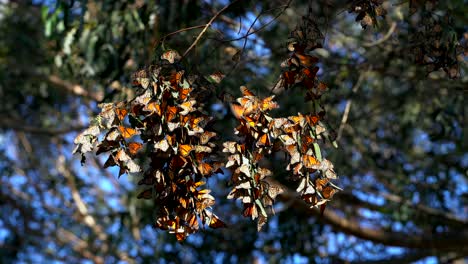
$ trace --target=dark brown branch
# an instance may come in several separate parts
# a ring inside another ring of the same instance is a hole
[[[103,257],[96,255],[90,250],[89,251],[90,246],[89,243],[79,237],[72,232],[68,230],[61,228],[58,229],[57,236],[58,240],[57,241],[67,245],[71,245],[72,250],[86,258],[89,259],[93,260],[94,263],[104,263],[104,261]]]
[[[429,256],[433,256],[434,254],[429,251],[423,250],[418,250],[416,251],[411,251],[402,255],[392,256],[385,258],[377,260],[363,261],[350,262],[350,264],[389,264],[398,263],[400,264],[413,263],[424,258]]]
[[[92,229],[99,239],[103,241],[106,241],[108,237],[106,233],[104,232],[104,228],[97,222],[96,218],[91,215],[88,209],[88,205],[82,198],[78,188],[77,188],[75,179],[78,177],[75,175],[74,171],[70,170],[70,164],[67,162],[65,157],[61,155],[58,157],[56,166],[58,171],[66,178],[67,184],[71,191],[72,198],[74,202],[79,214],[83,217],[83,221],[88,227]],[[103,247],[102,251],[106,251],[108,249]]]
[[[349,113],[351,106],[352,102],[352,98],[357,92],[357,91],[365,78],[368,72],[364,72],[360,74],[358,79],[352,89],[352,94],[350,98],[348,99],[342,118],[341,123],[339,127],[337,136],[336,141],[339,142],[341,138],[343,131],[344,128],[347,122]]]
[[[99,102],[104,98],[104,94],[99,92],[94,93],[87,90],[81,85],[63,79],[59,76],[54,74],[47,75],[40,72],[34,71],[25,71],[22,73],[28,75],[32,78],[37,80],[46,82],[55,87],[60,88],[73,95],[93,100]]]
[[[408,206],[415,211],[415,213],[423,216],[429,218],[435,218],[439,220],[448,226],[457,227],[461,227],[468,226],[468,220],[461,219],[454,215],[420,204],[413,204],[399,196],[391,194],[378,194],[372,192],[372,194],[377,195],[383,198],[388,202],[396,204]],[[338,193],[334,198],[344,204],[348,204],[357,207],[363,207],[373,211],[379,211],[381,208],[381,206],[364,201],[347,191],[343,191]]]
[[[212,23],[217,19],[219,15],[234,4],[240,0],[234,0],[234,1],[230,3],[224,7],[214,15],[199,34],[195,40],[191,45],[184,53],[182,57],[184,57],[189,53],[191,49],[193,49],[209,27],[211,27]]]
[[[468,226],[468,221],[463,219],[458,218],[457,216],[450,213],[448,213],[426,206],[422,204],[414,204],[397,195],[386,193],[388,194],[383,194],[384,199],[395,203],[402,204],[406,205],[416,210],[421,214],[431,217],[437,218],[441,220],[445,223],[456,226]]]
[[[75,95],[91,99],[95,101],[99,102],[103,99],[103,95],[101,94],[91,93],[85,89],[80,85],[71,83],[71,82],[61,79],[59,76],[55,75],[48,75],[50,76],[45,76],[46,80],[53,85],[63,88],[69,92]]]
[[[203,28],[207,25],[197,25],[199,26],[194,26],[181,29],[175,31],[167,34],[165,35],[161,38],[161,42],[163,42],[164,44],[165,39],[170,36],[183,32],[191,30],[201,28]]]
[[[275,15],[272,19],[261,26],[257,29],[252,31],[248,30],[246,34],[240,37],[226,40],[221,40],[224,42],[230,42],[239,40],[244,39],[250,36],[251,35],[261,31],[269,25],[278,19],[283,13],[290,5],[292,1],[293,0],[289,0],[286,4],[283,5],[282,10]],[[272,8],[274,9],[278,9],[278,7],[276,8]]]
[[[391,232],[378,228],[368,228],[362,226],[357,222],[338,215],[329,207],[320,218],[320,212],[317,208],[310,209],[308,205],[298,198],[296,194],[283,186],[286,191],[279,198],[284,202],[292,202],[292,206],[298,208],[318,217],[324,222],[332,226],[335,230],[367,240],[389,246],[393,246],[416,249],[429,249],[443,251],[468,252],[467,243],[468,245],[468,229],[461,229],[457,232],[434,234],[412,234],[401,232]]]
[[[10,118],[2,117],[0,121],[0,128],[7,129],[11,129],[27,133],[47,135],[50,136],[56,136],[82,130],[86,128],[86,126],[72,126],[64,128],[48,128],[28,125],[22,124],[23,122],[19,120],[15,120]]]

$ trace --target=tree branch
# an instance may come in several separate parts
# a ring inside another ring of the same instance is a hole
[[[421,204],[413,204],[399,196],[393,194],[385,193],[384,194],[371,192],[375,195],[379,196],[383,198],[388,202],[400,205],[410,206],[409,207],[417,212],[415,213],[423,216],[427,218],[434,218],[438,219],[442,222],[448,226],[459,227],[457,228],[468,226],[468,221],[464,219],[461,219],[455,215],[438,210]],[[351,204],[356,207],[363,207],[374,211],[378,211],[382,209],[382,206],[371,203],[364,201],[351,193],[351,192],[344,191],[336,194],[333,198],[344,204]]]
[[[89,250],[90,246],[87,242],[80,238],[70,231],[62,228],[59,228],[57,235],[58,241],[68,245],[71,245],[71,247],[75,252],[80,254],[86,258],[91,260],[95,263],[104,263],[104,259],[100,256],[98,256],[94,254]]]
[[[184,53],[182,57],[184,57],[189,53],[191,49],[193,49],[207,30],[218,17],[223,12],[235,3],[239,1],[240,0],[234,0],[234,1],[230,3],[224,7],[214,15],[199,34],[195,40],[191,45]]]
[[[396,22],[392,22],[391,26],[387,33],[386,33],[384,37],[373,42],[367,43],[366,42],[362,44],[365,47],[370,47],[379,45],[383,43],[387,40],[388,40],[395,30],[397,25],[397,23]]]
[[[63,174],[67,181],[68,186],[71,190],[72,197],[74,201],[79,213],[83,218],[84,223],[93,230],[100,240],[105,241],[107,240],[107,236],[104,231],[104,229],[98,224],[96,220],[89,212],[86,204],[82,198],[76,186],[75,179],[75,175],[69,170],[63,155],[60,155],[57,160],[57,170],[62,174]]]
[[[51,136],[55,136],[69,133],[70,132],[78,131],[82,130],[86,128],[86,126],[72,126],[64,128],[49,128],[36,126],[26,125],[22,124],[22,121],[13,119],[6,117],[2,117],[0,120],[0,128],[7,129],[11,129],[27,133],[37,134],[41,134]]]
[[[361,226],[358,222],[351,220],[341,216],[329,209],[325,210],[321,217],[319,208],[310,209],[308,205],[297,197],[296,193],[290,190],[286,187],[282,186],[286,191],[278,197],[284,202],[289,202],[293,199],[292,206],[308,212],[312,215],[318,216],[323,222],[332,226],[335,230],[367,240],[389,246],[393,246],[416,249],[429,249],[441,251],[448,250],[458,252],[468,253],[468,249],[466,246],[468,243],[468,229],[461,229],[457,232],[434,234],[412,234],[401,232],[391,232],[378,228],[369,228]]]
[[[103,100],[104,96],[103,92],[98,92],[94,93],[87,90],[81,85],[63,79],[59,76],[55,74],[48,75],[37,71],[31,70],[26,70],[22,73],[31,77],[31,78],[46,82],[58,88],[61,88],[74,95],[77,96],[93,100],[99,102]]]
[[[362,83],[365,77],[366,73],[367,72],[364,72],[360,74],[357,81],[353,87],[352,89],[352,93],[351,98],[349,98],[346,104],[344,112],[342,118],[341,123],[338,130],[336,141],[339,142],[340,138],[341,140],[343,130],[347,122],[350,109],[352,102],[352,96],[354,96],[356,94],[359,87]]]
[[[99,102],[103,99],[103,95],[101,94],[91,93],[85,89],[80,85],[71,83],[71,82],[61,79],[59,76],[55,75],[49,75],[44,78],[50,83],[56,86],[63,88],[69,92],[70,92],[75,95],[87,98]]]
[[[363,261],[359,261],[349,263],[351,264],[390,264],[397,263],[402,264],[409,263],[413,263],[426,257],[435,255],[431,252],[426,250],[419,250],[415,251],[411,251],[407,253],[400,255],[391,256],[389,257],[377,260]]]
[[[292,1],[293,0],[288,0],[288,2],[282,6],[282,10],[275,15],[272,19],[261,26],[258,29],[251,31],[251,29],[247,30],[246,34],[240,37],[226,40],[221,40],[224,42],[230,42],[239,40],[244,39],[251,35],[261,31],[272,23],[278,19],[278,18],[290,5]],[[281,8],[279,7],[275,7],[277,8],[273,8],[269,11],[276,9]]]

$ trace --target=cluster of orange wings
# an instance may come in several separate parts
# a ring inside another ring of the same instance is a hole
[[[327,86],[325,83],[317,81],[316,76],[319,69],[317,66],[313,66],[318,62],[318,58],[310,55],[305,54],[300,51],[295,51],[291,57],[282,65],[288,68],[288,70],[283,72],[283,78],[281,82],[287,90],[290,86],[298,85],[306,88],[306,101],[310,101],[320,99],[321,95],[326,92]]]
[[[273,141],[276,137],[271,132],[271,123],[273,119],[267,112],[278,107],[277,103],[273,101],[274,96],[268,97],[262,100],[258,98],[249,90],[244,85],[241,89],[243,97],[237,99],[237,102],[231,105],[232,111],[241,124],[235,129],[235,133],[242,138],[240,142],[225,142],[223,152],[230,153],[226,165],[232,172],[232,182],[234,186],[228,196],[229,199],[236,198],[241,200],[244,205],[244,216],[254,219],[258,218],[258,227],[259,231],[266,222],[268,216],[267,211],[272,209],[273,202],[277,195],[283,191],[280,187],[269,182],[266,178],[272,174],[268,169],[260,167],[258,163],[266,154],[270,154],[274,148]]]
[[[360,21],[362,28],[366,28],[367,26],[371,26],[376,24],[376,17],[380,16],[383,17],[386,15],[386,11],[382,5],[384,1],[382,0],[363,0],[359,1],[352,1],[349,7],[348,12],[356,13],[357,15],[355,19],[356,21]]]
[[[464,41],[459,42],[456,38],[448,37],[447,30],[453,27],[453,21],[448,13],[444,16],[435,15],[437,12],[437,6],[439,1],[432,0],[427,2],[423,1],[410,0],[410,15],[414,15],[418,10],[420,12],[418,22],[415,26],[415,29],[410,38],[411,43],[416,43],[411,46],[409,53],[413,56],[415,62],[420,65],[424,65],[428,73],[442,69],[446,72],[449,78],[455,79],[460,77],[460,62],[462,62],[468,53],[468,36],[464,33]]]
[[[279,107],[272,96],[260,99],[245,87],[241,87],[243,96],[239,98],[231,106],[233,112],[240,124],[235,128],[235,133],[242,139],[238,142],[225,142],[223,152],[230,153],[226,165],[232,172],[232,178],[233,188],[227,197],[230,199],[235,198],[241,200],[244,206],[244,216],[254,219],[258,218],[258,230],[267,222],[268,213],[273,211],[273,204],[276,196],[284,191],[281,187],[268,179],[272,172],[259,166],[260,160],[273,152],[283,151],[289,154],[290,161],[286,169],[291,170],[294,178],[300,182],[297,191],[303,200],[312,206],[324,205],[333,195],[338,188],[329,181],[336,178],[332,163],[322,157],[317,140],[324,139],[324,134],[326,130],[321,121],[321,117],[317,114],[311,114],[292,116],[285,118],[273,118],[268,111]],[[314,179],[310,176],[319,171]]]
[[[226,225],[210,210],[215,201],[209,189],[200,189],[206,179],[215,173],[222,172],[220,163],[213,160],[211,152],[216,145],[211,141],[217,134],[206,129],[211,118],[201,111],[195,90],[196,84],[190,83],[184,71],[178,71],[174,63],[178,56],[173,50],[163,54],[163,58],[169,62],[140,71],[134,75],[133,85],[142,88],[141,93],[131,101],[101,104],[102,111],[97,118],[95,124],[75,138],[76,152],[83,154],[93,149],[96,142],[97,154],[106,152],[110,153],[104,167],[120,166],[120,175],[124,173],[139,173],[143,177],[138,184],[150,186],[138,195],[138,198],[152,199],[157,209],[155,224],[158,228],[174,233],[178,240],[184,240],[188,235],[197,231],[201,223],[214,228],[224,227]],[[98,136],[103,131],[108,131],[100,142]]]
[[[227,197],[241,200],[244,206],[244,216],[254,219],[258,218],[257,226],[259,231],[266,222],[269,212],[273,212],[273,204],[276,196],[284,191],[281,187],[268,178],[272,173],[268,169],[260,167],[259,163],[262,158],[275,152],[282,151],[288,154],[289,162],[286,169],[292,172],[292,178],[299,182],[296,190],[304,201],[312,206],[320,206],[322,210],[333,195],[339,188],[330,181],[337,178],[332,163],[323,157],[318,142],[328,140],[334,144],[335,137],[334,132],[328,130],[324,119],[326,111],[321,104],[321,96],[327,91],[327,87],[324,83],[319,81],[316,75],[319,70],[317,66],[318,58],[309,54],[312,50],[321,47],[320,41],[323,36],[314,21],[310,18],[311,10],[309,10],[309,17],[303,17],[303,22],[292,33],[292,40],[288,47],[291,53],[288,59],[282,63],[283,71],[279,81],[274,89],[286,89],[297,86],[306,89],[305,101],[313,101],[315,112],[286,117],[273,118],[269,112],[279,106],[274,100],[274,95],[261,100],[245,87],[241,87],[242,96],[235,102],[231,104],[231,109],[240,124],[235,128],[235,132],[240,138],[240,142],[225,142],[223,152],[229,153],[226,165],[232,172],[232,178],[233,188]]]
[[[320,103],[321,96],[328,87],[317,79],[317,58],[307,53],[312,49],[316,49],[321,34],[310,19],[294,32],[295,40],[289,47],[291,55],[282,65],[284,69],[278,85],[285,89],[295,86],[306,88],[306,100],[313,101],[315,112],[293,116],[276,118],[271,116],[270,111],[279,107],[272,96],[261,99],[245,87],[241,87],[242,96],[230,105],[239,125],[234,129],[240,140],[236,142],[223,142],[223,152],[228,153],[225,164],[218,161],[221,156],[215,143],[216,133],[209,130],[211,118],[202,111],[202,94],[209,90],[199,77],[185,74],[178,62],[180,56],[174,51],[168,51],[161,56],[162,62],[133,74],[133,85],[139,88],[137,96],[129,101],[99,104],[102,110],[93,124],[75,139],[76,147],[74,151],[81,154],[83,163],[85,153],[96,149],[96,154],[110,153],[104,167],[119,166],[119,176],[125,173],[137,173],[143,177],[138,184],[148,186],[137,198],[153,200],[156,210],[155,226],[174,234],[178,240],[183,240],[204,225],[214,228],[227,226],[210,210],[216,201],[208,189],[201,189],[207,178],[216,173],[222,173],[221,167],[231,169],[233,188],[228,195],[229,199],[240,199],[244,207],[243,216],[258,219],[257,226],[259,231],[266,222],[270,213],[274,213],[273,206],[276,197],[284,191],[280,184],[270,179],[273,172],[259,165],[260,160],[272,153],[282,151],[289,156],[287,168],[298,183],[297,191],[303,200],[312,206],[324,206],[338,189],[331,181],[336,178],[331,162],[323,158],[318,143],[327,139],[333,141],[333,134],[326,129],[325,112]]]

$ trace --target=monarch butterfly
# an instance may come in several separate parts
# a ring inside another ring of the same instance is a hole
[[[185,145],[179,145],[179,151],[183,157],[184,157],[188,156],[193,149],[191,145],[183,144]]]
[[[142,143],[135,142],[132,142],[128,143],[128,149],[130,153],[130,154],[134,155],[141,149],[143,145]]]
[[[122,136],[127,139],[128,138],[130,138],[134,136],[137,132],[135,129],[127,127],[121,126],[118,127],[118,128]]]
[[[321,163],[314,157],[310,155],[303,155],[302,159],[303,163],[306,168],[315,168],[315,165],[317,165]]]
[[[215,215],[213,214],[210,220],[209,227],[214,228],[223,228],[228,226]]]
[[[125,108],[121,109],[117,108],[115,109],[116,111],[116,113],[119,120],[123,120],[127,114],[128,112]]]

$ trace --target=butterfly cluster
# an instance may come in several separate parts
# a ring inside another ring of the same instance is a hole
[[[290,51],[290,55],[286,60],[281,63],[282,73],[278,82],[274,89],[275,90],[280,88],[289,89],[295,87],[299,87],[306,90],[305,100],[320,103],[320,96],[326,92],[328,87],[325,83],[319,81],[316,75],[320,69],[317,65],[319,58],[310,54],[311,51],[322,47],[323,36],[316,23],[311,17],[313,16],[311,8],[309,11],[309,15],[303,17],[302,21],[291,34],[288,46],[288,50]]]
[[[327,85],[318,80],[317,76],[319,59],[309,53],[315,49],[321,47],[320,41],[323,37],[315,22],[310,18],[311,10],[309,10],[309,17],[303,17],[302,23],[292,32],[288,48],[291,52],[289,57],[281,65],[283,69],[280,79],[274,89],[290,89],[296,87],[304,88],[306,92],[305,100],[312,102],[315,112],[286,117],[273,117],[269,111],[280,107],[274,99],[274,95],[261,99],[245,87],[241,87],[242,97],[238,98],[231,106],[232,112],[240,124],[234,129],[240,140],[236,142],[225,142],[223,151],[229,154],[226,165],[232,172],[231,180],[233,187],[227,198],[240,199],[244,207],[243,216],[258,219],[257,226],[259,231],[267,221],[269,213],[274,213],[273,206],[276,196],[284,191],[280,186],[270,181],[271,171],[258,165],[264,157],[276,152],[285,152],[290,159],[285,169],[292,172],[291,178],[299,182],[296,190],[302,199],[311,206],[320,206],[323,210],[325,205],[339,188],[330,181],[337,177],[331,162],[322,157],[319,143],[327,140],[334,142],[335,134],[327,128],[325,121],[325,110],[321,103],[321,97],[328,89]]]
[[[280,140],[283,151],[289,155],[289,163],[286,169],[292,172],[292,178],[298,180],[299,184],[296,190],[304,201],[312,206],[321,206],[321,210],[339,188],[331,182],[337,177],[331,162],[323,157],[319,143],[329,141],[336,147],[336,133],[326,123],[326,111],[322,103],[322,95],[328,91],[328,86],[317,78],[319,58],[311,55],[312,51],[322,47],[323,36],[313,18],[311,9],[307,17],[303,17],[302,22],[292,33],[288,48],[291,55],[280,65],[283,69],[282,74],[278,83],[280,87],[287,89],[296,87],[305,90],[305,101],[311,102],[313,111],[305,114],[298,113],[298,115],[285,118],[275,118],[273,127],[277,128],[275,132]]]
[[[268,215],[267,210],[271,211],[276,196],[282,192],[282,188],[269,182],[266,178],[272,174],[270,170],[259,165],[259,161],[266,155],[271,154],[275,148],[274,143],[278,135],[274,133],[273,120],[269,113],[270,110],[278,108],[278,104],[273,100],[274,96],[261,99],[256,96],[249,90],[244,85],[241,89],[243,96],[239,98],[231,106],[233,112],[240,124],[235,128],[235,132],[240,138],[240,142],[225,142],[223,152],[230,153],[226,165],[232,172],[231,181],[233,184],[233,188],[228,196],[229,199],[236,198],[241,200],[244,206],[243,216],[254,219],[258,218],[258,231],[266,223]]]
[[[285,170],[292,171],[292,178],[299,181],[299,186],[296,190],[304,201],[313,206],[323,205],[331,198],[338,188],[331,183],[330,179],[337,179],[331,162],[323,158],[318,143],[320,139],[324,139],[325,128],[321,121],[321,117],[316,114],[309,114],[275,118],[268,112],[280,106],[274,101],[274,96],[261,99],[245,87],[241,87],[242,97],[238,98],[231,106],[233,112],[239,123],[234,132],[241,138],[238,142],[225,142],[223,151],[229,154],[226,165],[232,172],[231,182],[233,183],[233,188],[227,197],[230,199],[235,198],[242,201],[244,208],[243,215],[254,219],[258,218],[258,231],[265,224],[270,213],[274,213],[273,206],[276,196],[284,191],[282,187],[267,179],[272,173],[266,168],[261,167],[259,163],[264,157],[276,152],[282,151],[288,154],[290,160]]]
[[[218,83],[223,76],[219,74],[212,75],[209,79],[194,75],[187,75],[179,61],[181,57],[174,51],[168,51],[162,55],[160,63],[133,74],[133,85],[139,93],[136,97],[127,101],[99,105],[102,110],[91,127],[81,133],[75,140],[76,147],[74,152],[81,154],[84,163],[84,154],[95,149],[97,154],[110,153],[104,167],[119,166],[119,176],[125,173],[134,173],[142,176],[138,184],[146,187],[137,198],[152,199],[156,208],[155,226],[174,234],[178,240],[183,240],[189,235],[198,231],[203,224],[216,229],[227,225],[211,211],[216,199],[210,194],[211,190],[202,188],[208,178],[217,173],[223,173],[222,168],[230,169],[232,188],[227,198],[241,200],[244,207],[243,215],[257,221],[258,231],[266,223],[269,215],[274,212],[273,207],[276,197],[284,191],[283,186],[271,179],[272,171],[260,165],[260,161],[278,152],[285,153],[288,162],[285,169],[291,172],[291,178],[298,182],[297,192],[302,199],[311,206],[324,206],[338,189],[331,181],[336,177],[332,163],[323,157],[319,143],[329,140],[334,143],[334,133],[328,129],[325,120],[325,110],[321,103],[321,97],[329,88],[317,78],[318,58],[309,53],[320,46],[323,35],[309,15],[291,35],[290,56],[282,65],[283,70],[276,87],[284,90],[302,87],[306,92],[306,100],[312,103],[314,112],[286,117],[273,117],[271,111],[279,107],[274,95],[264,98],[259,97],[245,87],[241,87],[242,96],[231,103],[231,109],[239,124],[234,130],[239,140],[220,143],[216,141],[217,134],[209,129],[213,119],[203,111],[203,97],[213,90],[203,80]]]
[[[415,62],[420,65],[424,65],[428,73],[441,69],[445,71],[448,77],[453,79],[460,77],[460,68],[459,61],[463,61],[464,52],[466,54],[468,50],[466,42],[459,43],[456,32],[452,30],[453,26],[453,19],[448,13],[442,16],[437,13],[438,1],[432,0],[425,3],[414,0],[410,2],[410,12],[412,16],[417,18],[412,26],[411,43],[415,43],[410,50]]]
[[[212,142],[217,133],[206,128],[212,118],[204,113],[196,90],[201,90],[192,76],[187,76],[177,65],[178,54],[174,51],[168,51],[162,55],[163,63],[137,72],[133,77],[133,85],[139,88],[140,94],[129,101],[101,104],[101,112],[96,119],[95,124],[80,134],[75,140],[76,147],[75,152],[83,154],[96,148],[96,154],[110,153],[104,167],[116,166],[120,168],[119,176],[125,173],[139,173],[142,177],[138,184],[148,186],[137,198],[153,199],[156,209],[155,226],[175,234],[178,240],[182,240],[199,229],[201,223],[217,229],[226,225],[210,210],[216,199],[210,194],[211,190],[202,188],[206,180],[215,173],[221,173],[221,163],[214,161],[212,153],[216,145]],[[101,140],[99,136],[103,132],[107,132]]]
[[[349,1],[350,6],[348,12],[352,13],[356,13],[357,15],[355,19],[356,21],[360,21],[361,25],[364,30],[368,26],[375,25],[377,21],[377,17],[385,17],[387,11],[383,8],[382,4],[385,0],[359,0],[357,1],[353,0]]]

